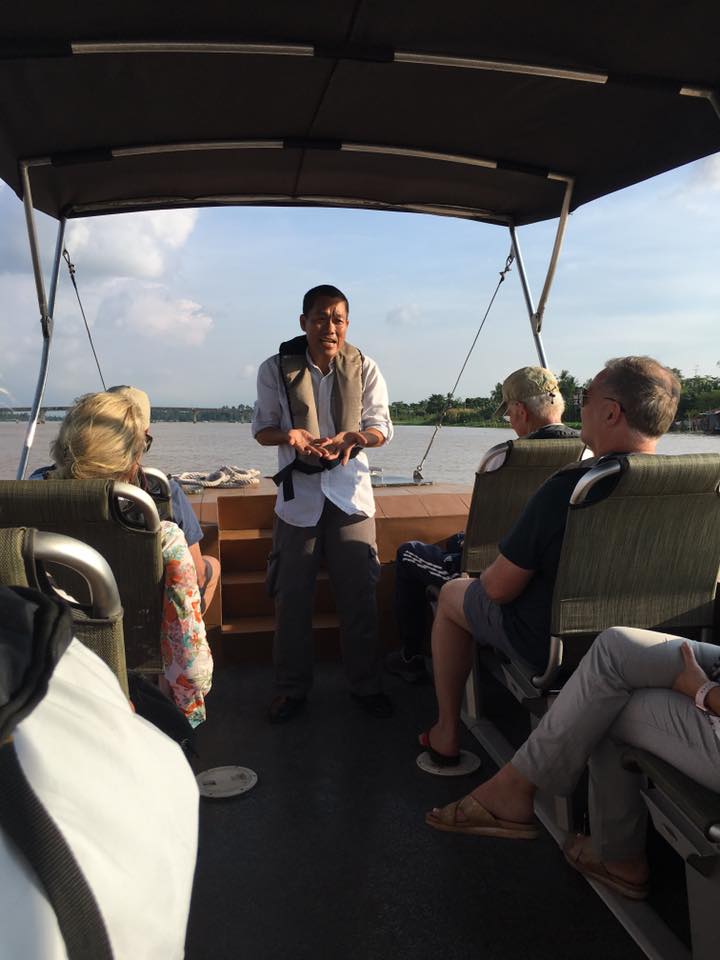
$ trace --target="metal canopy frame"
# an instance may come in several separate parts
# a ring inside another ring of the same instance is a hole
[[[344,141],[318,141],[289,138],[153,144],[117,147],[95,151],[82,151],[72,156],[50,156],[21,160],[20,169],[24,208],[39,307],[43,346],[39,375],[17,476],[20,480],[24,477],[47,381],[55,299],[67,217],[162,207],[232,204],[303,204],[408,211],[489,221],[508,226],[538,359],[542,366],[549,365],[540,333],[562,246],[571,207],[575,178],[570,174],[543,170],[524,164],[507,164],[492,158],[440,152],[411,147]],[[48,298],[42,275],[30,180],[30,168],[62,163],[67,164],[168,153],[225,150],[279,150],[286,149],[321,149],[400,157],[491,169],[512,169],[520,173],[564,182],[564,194],[551,255],[538,305],[534,305],[523,261],[515,223],[509,217],[486,210],[419,203],[399,205],[354,197],[304,196],[210,196],[199,198],[140,198],[77,204],[60,216]],[[716,91],[666,78],[616,77],[600,71],[571,69],[547,65],[396,50],[389,48],[362,48],[351,44],[327,45],[232,42],[82,41],[39,46],[36,51],[25,47],[17,55],[17,59],[59,57],[152,54],[178,54],[309,57],[419,65],[532,76],[575,83],[603,85],[609,83],[663,89],[681,96],[706,98],[720,119],[720,102]],[[12,50],[2,53],[7,60],[15,58]]]
[[[49,157],[22,162],[23,201],[32,263],[38,300],[43,341],[40,369],[17,473],[17,479],[24,479],[38,421],[47,380],[54,323],[54,310],[67,217],[60,217],[52,266],[49,297],[45,293],[30,182],[30,168],[50,164]],[[574,184],[573,178],[559,174],[549,174],[548,178],[565,182],[565,191],[553,247],[538,307],[534,307],[527,277],[524,267],[515,225],[507,218],[488,212],[487,219],[496,222],[504,222],[508,227],[538,358],[541,365],[547,367],[548,363],[541,337],[542,320],[557,266],[568,219]],[[184,144],[118,150],[116,155],[131,156],[157,152],[176,152],[214,148],[227,149],[227,144],[217,145]],[[490,161],[437,154],[431,157],[450,163],[471,163],[475,165],[496,166]],[[430,205],[417,205],[413,212],[455,216],[464,216],[451,209],[434,208]],[[270,142],[244,141],[253,148],[282,149],[283,141]],[[347,198],[324,198],[323,205],[342,206],[351,204]],[[406,156],[428,156],[427,152],[382,148],[382,152],[401,152]],[[340,149],[352,149],[370,152],[374,149],[369,145],[342,145]],[[473,219],[480,219],[476,210],[468,214]],[[118,204],[118,212],[122,211],[124,205]],[[127,205],[135,206],[136,202],[130,200]],[[357,206],[359,201],[354,201],[351,206]]]
[[[43,342],[39,374],[31,409],[16,477],[20,480],[24,479],[29,455],[33,442],[47,380],[54,322],[53,318],[66,223],[66,217],[61,217],[58,223],[56,242],[51,271],[49,297],[46,297],[32,198],[28,163],[21,163],[21,174],[23,185],[23,200],[27,230],[39,308]]]

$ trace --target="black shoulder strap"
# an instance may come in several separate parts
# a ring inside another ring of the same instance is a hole
[[[106,928],[96,900],[68,844],[27,780],[18,759],[12,739],[0,746],[0,825],[26,859],[39,879],[56,914],[69,960],[112,960],[113,954]]]
[[[54,668],[72,639],[72,620],[69,609],[61,603],[31,589],[0,587],[0,828],[8,835],[34,871],[55,911],[69,960],[113,960],[110,942],[97,902],[64,837],[33,790],[21,767],[12,738],[13,729],[43,700]]]
[[[303,334],[289,340],[281,343],[279,349],[279,354],[281,357],[286,356],[304,356],[307,350],[307,336]]]

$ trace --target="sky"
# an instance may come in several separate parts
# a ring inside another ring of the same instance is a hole
[[[218,208],[125,214],[69,223],[66,242],[107,385],[125,382],[147,390],[154,405],[220,406],[254,402],[257,365],[297,332],[303,292],[318,283],[333,283],[346,293],[350,302],[349,340],[381,365],[392,400],[416,401],[451,389],[494,289],[510,246],[505,228],[448,218],[364,211],[269,208]],[[581,380],[589,379],[610,356],[646,353],[689,374],[720,375],[720,153],[583,206],[571,216],[542,334],[550,367],[569,370]],[[35,390],[42,340],[22,205],[12,190],[0,181],[0,403],[28,406]],[[501,289],[456,393],[460,397],[485,395],[512,370],[537,361],[517,271],[514,267]],[[63,264],[55,312],[55,332],[45,399],[48,404],[66,404],[101,385],[72,287]],[[534,299],[539,298],[553,241],[556,221],[520,228],[518,234]],[[47,270],[54,246],[55,222],[39,214],[38,227]]]

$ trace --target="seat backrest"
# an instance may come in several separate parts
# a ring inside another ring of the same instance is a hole
[[[163,573],[160,522],[151,497],[133,485],[98,479],[89,480],[0,481],[0,527],[26,526],[73,537],[95,548],[107,561],[116,579],[124,611],[125,649],[128,669],[157,670],[161,666],[160,637]],[[77,591],[84,586],[67,569],[53,564],[52,569],[53,580],[79,600]],[[131,518],[139,506],[143,514],[145,527],[136,526],[122,511],[129,506]]]
[[[585,447],[581,439],[514,440],[494,446],[485,454],[476,474],[474,488],[465,536],[462,561],[462,570],[471,574],[478,574],[488,567],[498,555],[498,543],[517,520],[528,500],[544,481],[564,465],[579,460]]]
[[[720,453],[675,456],[633,454],[607,457],[580,480],[572,494],[553,599],[552,634],[560,637],[594,634],[615,625],[678,630],[712,626],[720,557]],[[612,491],[593,502],[591,489],[614,475],[617,479]]]
[[[150,467],[144,467],[142,471],[144,479],[144,488],[150,495],[155,503],[160,519],[174,521],[172,498],[172,490],[168,476],[161,469]]]
[[[38,588],[49,595],[57,594],[45,568],[51,563],[72,570],[86,582],[91,599],[87,607],[77,603],[69,603],[73,615],[75,636],[105,662],[116,676],[124,693],[128,696],[128,682],[124,644],[121,602],[115,579],[106,561],[95,549],[80,541],[60,534],[43,532],[24,527],[0,529],[0,585]]]

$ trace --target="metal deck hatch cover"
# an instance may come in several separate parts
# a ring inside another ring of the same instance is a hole
[[[680,94],[720,88],[720,5],[714,0],[612,0],[584,5],[580,16],[574,0],[495,2],[411,0],[389,4],[374,0],[272,0],[260,5],[159,0],[151,5],[132,0],[64,5],[40,1],[3,10],[0,39],[0,176],[21,195],[20,161],[45,160],[31,170],[34,204],[52,217],[228,202],[344,206],[423,211],[520,224],[558,216],[565,184],[551,175],[575,177],[573,207],[720,149],[720,123],[706,97]]]
[[[416,761],[417,766],[424,772],[437,776],[448,777],[454,777],[468,775],[477,771],[481,765],[481,760],[475,753],[465,750],[460,750],[460,762],[454,766],[440,766],[434,763],[428,751],[424,751],[417,756]]]
[[[229,765],[211,768],[200,773],[196,777],[200,795],[207,798],[218,799],[233,797],[249,792],[258,782],[258,777],[256,772],[246,767]]]

